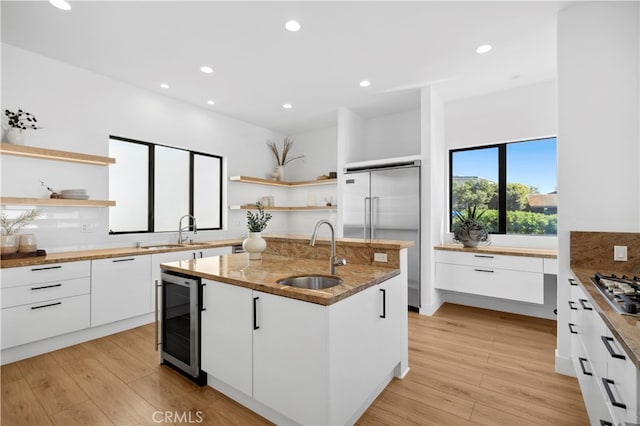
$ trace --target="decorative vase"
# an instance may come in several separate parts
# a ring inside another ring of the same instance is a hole
[[[243,241],[242,247],[249,255],[249,260],[260,260],[262,252],[265,250],[267,245],[265,240],[261,236],[261,232],[249,232],[249,237]]]
[[[22,253],[25,252],[34,252],[37,250],[37,246],[36,239],[34,234],[19,234],[19,247],[18,251]]]
[[[276,170],[277,176],[277,180],[280,181],[285,181],[285,166],[281,165],[279,166],[277,166]]]
[[[7,133],[7,141],[12,144],[23,145],[25,144],[26,134],[24,130],[19,128],[11,127],[9,129]]]
[[[18,240],[19,242],[18,236],[14,235],[1,235],[0,250],[0,254],[10,254],[18,252]]]

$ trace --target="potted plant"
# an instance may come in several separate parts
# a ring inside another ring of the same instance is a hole
[[[272,175],[276,180],[283,181],[285,180],[284,171],[284,167],[291,162],[297,159],[303,158],[304,156],[289,157],[289,154],[293,146],[294,139],[287,136],[284,138],[283,143],[282,153],[281,154],[275,142],[271,141],[272,140],[267,141],[267,144],[274,155],[277,163],[276,171]]]
[[[467,206],[466,211],[454,211],[455,221],[453,225],[454,241],[462,243],[464,247],[476,247],[480,243],[488,243],[489,239],[489,234],[487,226],[484,222],[480,220],[486,211],[487,210],[478,210],[476,206]]]
[[[9,218],[4,211],[0,213],[1,243],[1,254],[17,253],[18,249],[18,237],[15,233],[41,215],[39,210],[30,210],[25,212],[24,212],[14,218]]]
[[[249,260],[257,260],[261,259],[261,254],[266,248],[266,241],[261,237],[262,232],[266,227],[268,222],[272,217],[270,213],[265,213],[261,203],[257,201],[256,206],[258,211],[255,215],[252,211],[247,211],[247,224],[249,231],[249,237],[243,241],[243,248],[249,255]]]
[[[8,119],[9,129],[7,133],[7,141],[11,143],[23,145],[24,143],[25,135],[24,131],[28,129],[36,129],[40,128],[37,124],[37,118],[32,114],[24,111],[20,109],[16,112],[6,109],[5,108],[4,114]]]

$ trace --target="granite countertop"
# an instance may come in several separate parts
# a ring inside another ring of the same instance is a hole
[[[1,268],[29,266],[45,264],[101,259],[128,256],[134,256],[183,251],[208,249],[210,248],[224,247],[243,243],[241,239],[230,239],[205,242],[197,242],[197,244],[185,244],[181,246],[176,246],[152,249],[131,247],[117,248],[94,249],[53,253],[42,256],[3,260],[0,263]],[[163,247],[163,243],[157,243],[156,246]],[[153,244],[149,243],[144,245],[153,246]]]
[[[336,238],[336,245],[339,246],[362,247],[366,247],[386,249],[402,249],[411,247],[415,245],[415,241],[405,240],[370,240],[354,238]],[[270,240],[284,242],[295,242],[310,243],[311,235],[285,235],[281,236],[277,235],[263,235],[263,238],[268,241]],[[326,237],[318,237],[317,243],[324,244],[330,244],[331,240]]]
[[[475,248],[466,248],[459,244],[446,243],[434,246],[434,250],[456,251],[460,252],[492,254],[501,255],[520,256],[544,258],[555,259],[557,258],[557,250],[553,249],[541,249],[517,247],[484,246],[479,246]]]
[[[584,290],[591,303],[596,309],[616,338],[624,348],[626,353],[637,368],[640,368],[640,318],[619,314],[611,307],[590,279],[597,272],[593,270],[573,267],[572,272],[575,277]]]
[[[343,283],[328,289],[320,290],[303,289],[280,285],[276,282],[283,278],[294,276],[311,274],[328,275],[329,261],[263,254],[261,260],[249,260],[246,253],[237,254],[165,263],[160,265],[162,269],[236,285],[268,293],[323,305],[330,305],[372,286],[400,274],[400,269],[358,264],[348,264],[338,268],[338,276],[343,279]]]

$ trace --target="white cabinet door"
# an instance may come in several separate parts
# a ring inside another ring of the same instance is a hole
[[[231,247],[227,246],[228,247],[219,247],[215,248],[199,249],[194,251],[196,258],[203,258],[215,256],[220,256],[228,254],[232,254]]]
[[[328,307],[260,292],[253,291],[257,314],[253,335],[253,396],[258,401],[301,424],[329,424],[328,411],[329,363]],[[339,363],[342,361],[337,359],[330,362]]]
[[[385,374],[391,371],[400,362],[401,356],[401,337],[402,317],[407,315],[407,307],[402,305],[401,294],[401,282],[400,277],[394,277],[374,287],[377,291],[381,313],[376,317],[378,335],[377,338],[377,350],[379,361],[378,371]]]
[[[221,283],[210,280],[203,280],[204,286],[203,290],[204,308],[202,312],[201,365],[202,370],[251,397],[252,394],[252,367],[253,301],[252,290],[243,287]]]
[[[149,255],[94,260],[92,261],[91,322],[92,327],[149,313],[152,309],[151,267],[151,260]]]

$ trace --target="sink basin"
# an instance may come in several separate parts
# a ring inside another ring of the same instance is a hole
[[[327,275],[308,275],[304,276],[297,276],[285,278],[278,281],[279,284],[298,288],[320,290],[330,288],[340,284],[344,281],[341,278]]]
[[[139,248],[152,250],[157,249],[155,250],[162,249],[168,249],[173,248],[184,247],[184,245],[180,244],[174,244],[169,243],[165,244],[160,244],[144,246],[139,246],[141,247]]]

